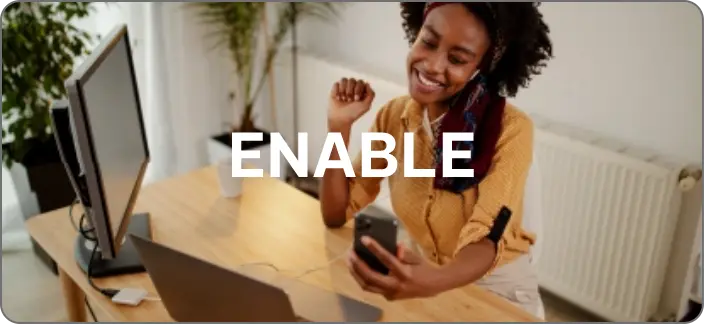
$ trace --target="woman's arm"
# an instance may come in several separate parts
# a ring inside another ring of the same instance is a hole
[[[454,260],[446,266],[439,268],[435,285],[438,293],[466,286],[482,278],[491,268],[497,255],[497,249],[495,243],[487,239],[481,239],[479,242],[469,244],[461,249],[456,255]]]
[[[361,177],[363,155],[359,153],[352,162],[355,177],[347,178],[343,169],[333,169],[325,171],[320,187],[321,208],[325,224],[330,228],[336,228],[342,226],[359,211],[374,201],[380,191],[380,184],[383,178],[373,177]],[[383,106],[378,112],[374,123],[370,128],[370,132],[384,132],[383,121],[386,117],[387,106]],[[347,148],[349,141],[350,127],[339,128],[331,126],[328,131],[341,133]],[[384,169],[388,166],[386,159],[371,159],[371,169]],[[385,145],[375,140],[372,144],[372,150],[380,151],[385,149]],[[336,150],[331,153],[331,159],[340,159]]]
[[[328,133],[341,133],[346,149],[349,145],[349,141],[352,125],[357,120],[369,110],[373,101],[375,94],[371,87],[364,81],[344,78],[339,82],[335,83],[331,92],[330,103],[328,111]],[[354,179],[348,179],[343,169],[326,169],[319,188],[322,214],[325,225],[330,228],[342,227],[348,219],[350,201],[355,199]],[[340,160],[338,150],[333,149],[330,156],[330,160]],[[359,176],[360,156],[355,161],[354,166],[355,176]]]
[[[513,211],[522,210],[524,189],[533,154],[533,124],[527,116],[517,115],[505,122],[505,128],[497,145],[497,151],[490,171],[485,178],[478,186],[477,200],[472,209],[472,214],[468,222],[461,231],[460,237],[455,255],[454,261],[441,269],[441,284],[443,288],[450,289],[463,286],[478,280],[489,272],[499,263],[504,247],[504,241],[503,237],[496,244],[487,238],[503,206]],[[506,228],[506,232],[513,226],[518,219],[511,219]]]
[[[349,201],[349,183],[343,169],[327,169],[324,174],[320,186],[320,193],[321,209],[325,225],[330,228],[338,228],[344,225],[347,219],[346,212]],[[341,127],[337,129],[333,126],[328,126],[328,132],[339,132],[342,136],[346,147],[348,147],[350,132],[350,127]],[[330,160],[339,160],[339,155],[337,150],[333,150],[330,156]]]

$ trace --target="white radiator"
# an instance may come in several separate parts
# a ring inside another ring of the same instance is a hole
[[[550,131],[538,130],[536,136],[536,154],[542,170],[543,200],[543,230],[541,234],[541,258],[537,265],[540,283],[546,289],[609,320],[618,321],[646,321],[657,312],[682,196],[678,187],[678,170],[671,164],[626,150],[623,145],[611,145],[583,133],[574,133],[569,136],[560,133],[568,130],[555,127]]]
[[[645,153],[626,149],[624,145],[601,141],[591,134],[550,124],[534,116],[536,127],[536,154],[542,173],[543,211],[540,258],[537,265],[541,286],[579,306],[610,320],[623,321],[645,321],[654,313],[659,301],[681,198],[677,185],[677,165],[660,162]],[[356,153],[360,146],[360,133],[366,131],[380,105],[395,97],[406,93],[406,85],[375,76],[354,67],[346,67],[318,57],[303,54],[299,59],[299,92],[298,131],[309,133],[309,169],[314,170],[322,148],[326,132],[326,112],[329,90],[333,83],[344,76],[362,78],[373,84],[377,95],[374,106],[354,127],[349,150]],[[293,117],[285,114],[292,110],[280,109],[279,122],[290,121]],[[281,79],[288,78],[286,68],[280,68]],[[380,200],[388,200],[387,194],[382,192]],[[377,201],[383,207],[388,205],[388,201]]]

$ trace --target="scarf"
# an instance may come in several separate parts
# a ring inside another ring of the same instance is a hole
[[[481,72],[450,100],[449,109],[440,122],[435,135],[435,171],[434,188],[447,190],[458,194],[482,181],[489,172],[496,151],[496,147],[502,128],[502,119],[505,106],[505,99],[489,90],[485,73]],[[474,134],[474,140],[453,142],[452,147],[454,151],[471,151],[471,158],[452,159],[452,169],[474,169],[474,177],[443,177],[443,134],[450,132],[470,132]],[[500,35],[493,47],[493,57],[488,70],[492,71],[502,54],[504,49]],[[448,3],[442,2],[431,2],[426,5],[425,16],[433,9]],[[491,8],[491,4],[486,4]]]

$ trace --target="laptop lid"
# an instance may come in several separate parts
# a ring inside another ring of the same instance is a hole
[[[141,237],[130,235],[145,267],[167,311],[174,320],[181,322],[292,322],[297,320],[291,303],[287,294],[282,289],[242,274],[209,263]]]

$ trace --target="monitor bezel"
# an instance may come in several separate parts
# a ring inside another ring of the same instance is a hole
[[[129,33],[126,25],[122,24],[113,29],[65,82],[74,126],[76,144],[81,163],[81,167],[85,180],[90,202],[82,202],[89,214],[103,259],[114,259],[118,254],[132,215],[136,201],[142,185],[147,166],[150,160],[150,152],[147,142],[140,95],[134,65]],[[88,111],[86,107],[83,88],[107,57],[115,51],[117,45],[123,41],[125,42],[133,90],[137,106],[145,158],[142,162],[130,195],[129,202],[120,220],[120,224],[116,233],[114,233],[111,218],[108,212],[103,179],[101,174],[101,170],[94,147],[93,134]]]

